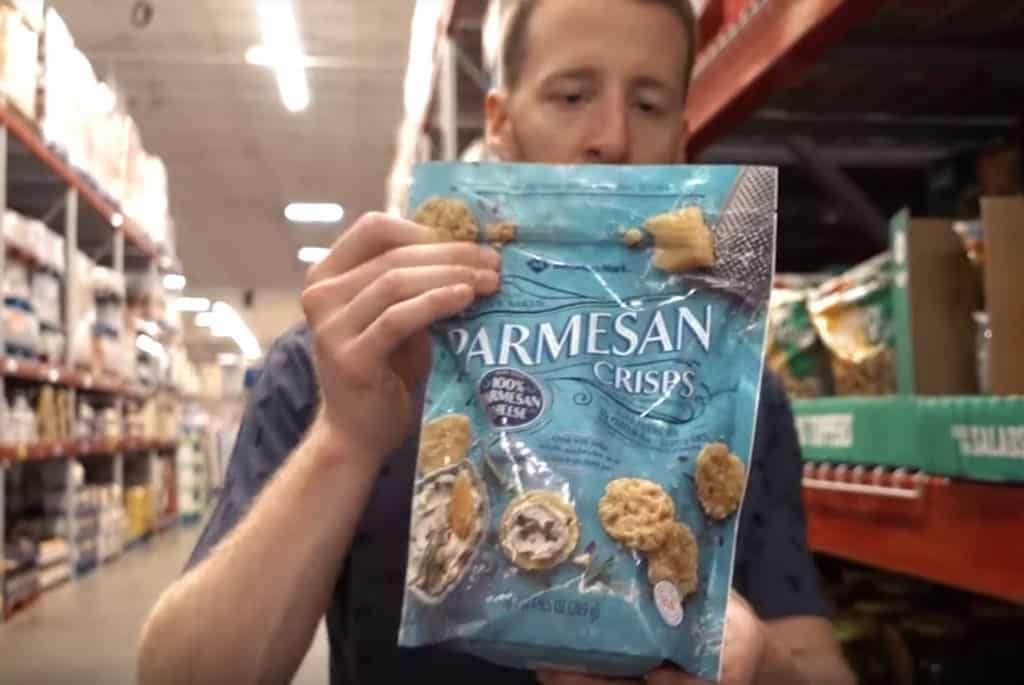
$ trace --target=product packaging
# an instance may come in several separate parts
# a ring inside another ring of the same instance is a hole
[[[434,363],[427,388],[413,500],[405,597],[399,643],[410,647],[441,643],[511,667],[571,669],[614,676],[639,676],[667,662],[703,679],[717,680],[739,511],[750,460],[763,360],[766,314],[773,268],[777,181],[775,169],[751,167],[664,166],[652,167],[429,164],[416,169],[412,193],[413,221],[436,228],[439,240],[469,240],[499,244],[503,257],[501,291],[433,329]]]
[[[807,301],[814,288],[822,283],[827,277],[815,275],[780,274],[776,276],[770,298],[767,352],[767,362],[771,370],[777,374],[789,396],[795,398],[811,398],[826,395],[829,384],[828,356],[819,338],[807,308]]]
[[[830,353],[835,395],[884,395],[896,392],[896,378],[893,334],[892,253],[884,252],[820,286],[809,299],[808,307],[820,337]]]

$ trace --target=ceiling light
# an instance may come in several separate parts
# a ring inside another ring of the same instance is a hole
[[[195,318],[195,325],[202,328],[211,328],[216,318],[212,312],[204,311],[197,314]]]
[[[267,60],[274,71],[282,102],[289,111],[296,112],[306,109],[310,101],[310,97],[305,69],[305,55],[300,43],[298,28],[292,3],[285,0],[256,1]]]
[[[285,218],[294,223],[338,223],[344,218],[344,208],[338,203],[309,203],[297,202],[288,204],[284,211]]]
[[[263,44],[256,44],[247,49],[244,58],[247,64],[254,66],[265,67],[271,68],[275,66],[270,48]],[[315,66],[317,60],[310,56],[303,53],[295,57],[295,61],[301,64],[303,68],[309,68]]]
[[[257,339],[240,315],[229,304],[222,302],[218,302],[213,305],[212,312],[216,318],[211,328],[211,333],[217,337],[231,337],[238,346],[243,356],[248,360],[256,360],[262,357],[262,350]]]
[[[202,297],[180,297],[175,300],[173,305],[176,310],[180,312],[205,312],[210,309],[211,305],[209,299]]]
[[[113,228],[117,229],[121,227],[124,223],[124,217],[120,212],[116,212],[111,215],[110,222]]]
[[[298,259],[302,262],[312,264],[316,264],[322,261],[329,254],[329,249],[320,247],[302,247],[298,252]]]
[[[175,274],[173,273],[164,275],[163,280],[163,285],[166,290],[171,291],[183,291],[187,283],[187,280],[185,276],[181,274]]]

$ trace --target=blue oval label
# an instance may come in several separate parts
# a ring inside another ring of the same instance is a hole
[[[497,428],[520,428],[532,423],[544,410],[544,398],[542,390],[536,380],[526,373],[510,368],[503,368],[488,372],[481,379],[478,386],[481,399],[486,409],[490,423]]]

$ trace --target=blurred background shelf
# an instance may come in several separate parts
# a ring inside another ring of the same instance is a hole
[[[24,445],[0,446],[0,462],[12,462],[105,456],[156,451],[174,450],[177,446],[178,441],[132,438],[109,440],[102,439],[90,440],[71,440],[55,442],[41,441]]]
[[[63,386],[91,392],[121,396],[134,399],[144,399],[153,393],[141,387],[123,382],[95,378],[92,374],[69,368],[35,361],[4,356],[0,356],[0,375],[6,378]]]

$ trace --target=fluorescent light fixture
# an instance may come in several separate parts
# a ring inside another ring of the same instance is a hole
[[[285,218],[294,223],[338,223],[344,218],[344,209],[339,203],[294,202],[287,205],[284,211]]]
[[[329,253],[329,249],[321,247],[311,247],[307,246],[299,249],[298,254],[298,259],[302,262],[312,264],[316,264],[323,260]]]
[[[257,0],[256,4],[263,38],[263,47],[266,59],[274,71],[282,101],[288,111],[297,112],[307,109],[310,101],[310,97],[305,66],[306,57],[300,43],[298,27],[292,2],[285,0]]]
[[[181,274],[175,274],[173,273],[164,275],[163,280],[163,285],[166,290],[171,291],[183,291],[187,283],[187,280],[185,276]]]
[[[275,66],[271,51],[266,45],[260,44],[249,47],[245,54],[245,60],[248,65],[271,68]],[[314,66],[316,61],[313,57],[302,53],[296,60],[305,68],[309,68]]]
[[[211,333],[216,337],[231,337],[238,346],[243,356],[248,360],[258,360],[262,355],[262,350],[257,339],[240,315],[229,304],[222,302],[216,302],[213,306],[212,312],[214,320],[211,326]]]
[[[197,314],[195,318],[195,325],[202,328],[211,328],[216,318],[212,312],[204,311]]]
[[[209,299],[202,297],[179,297],[174,302],[174,308],[180,312],[205,312],[209,310],[211,305]]]
[[[112,227],[116,229],[121,227],[124,223],[124,217],[120,212],[116,212],[111,215],[110,220]]]

